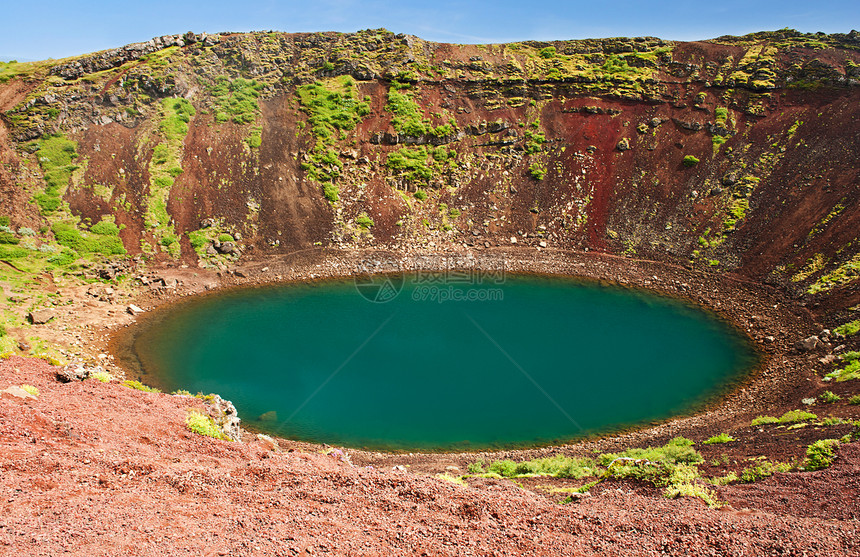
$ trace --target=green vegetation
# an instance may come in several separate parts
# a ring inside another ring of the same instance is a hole
[[[247,144],[252,148],[259,148],[262,143],[262,127],[256,127],[252,128],[249,136],[246,140]]]
[[[829,390],[822,393],[818,396],[818,400],[824,403],[833,403],[841,400],[843,398]]]
[[[220,429],[211,417],[205,415],[197,411],[190,411],[186,417],[185,423],[189,430],[198,434],[222,440],[229,440],[227,436]]]
[[[110,382],[114,378],[111,374],[105,371],[98,372],[90,373],[89,377],[99,381],[99,382],[106,383]]]
[[[810,471],[823,469],[829,467],[832,463],[836,456],[835,452],[836,448],[840,445],[840,441],[836,439],[821,439],[809,445],[806,452],[807,459],[805,468]]]
[[[707,440],[702,443],[705,444],[719,444],[731,442],[737,439],[726,433],[720,433],[720,434],[713,436]]]
[[[388,102],[385,108],[393,114],[392,125],[398,133],[407,136],[423,136],[444,137],[452,135],[456,129],[453,118],[447,123],[434,127],[429,120],[424,118],[422,109],[415,101],[411,93],[407,91],[408,87],[395,79],[388,93]]]
[[[771,462],[761,456],[761,460],[757,460],[751,465],[743,469],[738,480],[745,483],[750,483],[771,476],[776,472],[784,473],[789,471],[794,467],[791,463],[781,462]]]
[[[543,144],[547,142],[545,135],[542,133],[529,130],[524,132],[525,142],[524,146],[525,150],[525,153],[529,155],[534,154],[540,151]]]
[[[860,277],[860,252],[849,260],[839,265],[837,268],[821,277],[813,284],[808,288],[808,293],[813,294],[829,290],[834,287],[849,283]],[[860,330],[860,324],[855,331]]]
[[[860,319],[843,324],[839,326],[834,329],[835,332],[847,337],[855,335],[860,331]]]
[[[547,172],[547,168],[544,164],[537,162],[530,165],[529,170],[530,176],[534,179],[539,181],[543,180]]]
[[[817,419],[817,415],[812,413],[801,410],[792,410],[785,413],[780,417],[778,418],[770,416],[759,416],[751,421],[751,426],[755,427],[756,426],[768,424],[790,424],[809,421]]]
[[[56,134],[33,143],[39,147],[36,153],[45,178],[46,186],[43,193],[36,194],[34,198],[40,208],[43,215],[49,215],[60,207],[62,196],[68,185],[73,172],[80,167],[72,163],[78,156],[76,152],[77,143],[67,139],[61,134]]]
[[[552,457],[542,458],[518,463],[510,460],[495,461],[487,465],[480,461],[469,466],[468,470],[470,474],[488,476],[495,476],[507,478],[542,476],[579,479],[598,475],[601,471],[594,459],[569,457],[560,454]]]
[[[162,101],[162,107],[164,115],[158,127],[168,142],[182,141],[188,131],[188,124],[196,112],[195,108],[185,98],[167,98]]]
[[[692,155],[686,155],[683,159],[682,163],[686,167],[690,167],[694,166],[700,162],[698,158]]]
[[[856,395],[853,395],[848,401],[849,404],[854,405],[860,405],[860,394]]]
[[[5,83],[15,77],[23,75],[25,76],[32,75],[37,66],[32,63],[20,63],[15,60],[7,62],[0,61],[0,84]]]
[[[428,183],[433,176],[433,162],[428,160],[428,150],[424,147],[405,147],[389,154],[386,165],[390,169],[396,172],[402,178],[410,182],[417,182]]]
[[[154,146],[149,166],[150,184],[145,220],[148,228],[152,229],[156,247],[149,246],[151,251],[159,247],[177,259],[180,255],[180,243],[175,241],[176,235],[170,216],[167,211],[167,203],[174,180],[182,171],[181,162],[184,139],[188,131],[188,124],[197,111],[185,98],[165,98],[161,104],[161,121],[158,127],[165,140]]]
[[[711,489],[695,481],[699,478],[699,470],[694,466],[690,466],[682,464],[673,469],[667,480],[668,484],[662,495],[667,498],[676,498],[680,496],[695,497],[701,499],[711,508],[718,508],[724,505],[716,499],[716,493]]]
[[[841,368],[827,374],[824,378],[825,381],[835,380],[839,382],[856,379],[860,379],[860,352],[854,351],[842,354],[842,361],[845,365]]]
[[[224,76],[218,76],[209,90],[210,94],[214,97],[217,107],[215,111],[215,121],[221,123],[231,120],[238,124],[247,124],[254,121],[259,111],[258,97],[265,85],[254,80],[239,78],[232,80]]]
[[[749,208],[749,201],[744,198],[740,199],[733,199],[727,208],[727,215],[724,219],[723,224],[723,232],[729,232],[735,230],[738,222],[744,219]]]
[[[300,87],[298,91],[300,102],[308,114],[313,134],[319,140],[329,140],[339,131],[348,131],[354,129],[364,116],[370,113],[370,108],[367,103],[359,101],[352,79],[348,77],[343,77],[326,83],[318,82]]]
[[[361,228],[366,230],[375,225],[373,221],[366,213],[362,213],[357,217],[355,219],[355,223]]]
[[[130,388],[146,392],[155,393],[162,393],[159,389],[142,384],[140,381],[134,380],[123,380],[122,384]]]
[[[547,59],[551,59],[556,57],[556,48],[553,46],[549,46],[544,48],[540,49],[538,53],[541,58]]]
[[[423,190],[418,189],[414,194],[413,193],[414,198],[420,201],[422,201],[426,200],[428,196],[426,192]]]
[[[803,268],[800,269],[796,274],[791,277],[791,282],[800,282],[806,280],[813,274],[823,269],[827,262],[827,258],[821,253],[817,253],[810,257],[807,261]]]
[[[74,258],[78,254],[99,253],[105,255],[125,255],[126,251],[118,235],[119,229],[112,221],[102,220],[87,232],[78,230],[73,224],[66,222],[57,222],[53,224],[52,230],[58,243],[63,246],[77,253],[68,255]]]
[[[338,199],[338,188],[334,182],[340,175],[343,165],[333,147],[336,138],[345,132],[354,129],[364,116],[369,114],[370,109],[367,103],[359,101],[352,77],[344,76],[323,82],[318,82],[300,87],[298,91],[300,103],[308,116],[312,131],[317,141],[307,160],[301,164],[302,170],[306,171],[309,178],[321,184],[325,198],[334,204]]]

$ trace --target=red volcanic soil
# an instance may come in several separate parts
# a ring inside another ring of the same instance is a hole
[[[0,362],[0,389],[27,384],[39,388],[36,400],[0,394],[0,555],[405,555],[857,555],[860,549],[857,533],[860,443],[843,445],[832,468],[818,472],[782,474],[752,485],[721,488],[718,495],[731,505],[714,511],[697,499],[667,500],[654,488],[607,481],[577,503],[562,505],[503,480],[472,480],[468,486],[401,471],[354,467],[345,459],[313,452],[273,452],[249,433],[247,442],[226,442],[196,435],[183,426],[187,410],[203,406],[198,399],[136,391],[115,382],[56,382],[55,368],[40,360],[15,357]]]

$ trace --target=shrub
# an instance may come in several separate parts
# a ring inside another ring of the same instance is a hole
[[[720,444],[729,442],[736,441],[736,439],[730,435],[726,433],[720,433],[720,434],[713,436],[707,440],[702,443],[705,444]]]
[[[827,403],[831,403],[836,402],[842,399],[842,397],[828,390],[820,394],[817,398],[822,402]]]
[[[120,228],[113,222],[106,220],[102,219],[100,222],[92,226],[90,229],[91,233],[102,235],[116,236],[120,233]]]
[[[808,412],[801,410],[792,410],[785,413],[779,418],[779,422],[783,424],[789,423],[793,423],[813,420],[817,418],[816,414]]]
[[[860,360],[854,359],[849,360],[847,357],[843,356],[843,361],[848,361],[848,364],[843,368],[835,370],[825,376],[824,380],[827,381],[834,379],[839,382],[855,379],[860,379]]]
[[[683,482],[681,483],[673,483],[666,488],[663,493],[664,497],[672,499],[680,496],[695,497],[701,499],[711,508],[718,508],[723,505],[716,499],[716,493],[711,489],[702,485],[690,482]]]
[[[775,423],[779,423],[779,419],[775,417],[769,416],[759,416],[752,420],[751,425],[753,427],[762,425]]]
[[[229,440],[217,425],[212,418],[196,411],[191,411],[186,417],[185,423],[189,430],[198,434],[224,440]]]
[[[428,196],[426,192],[422,190],[419,189],[413,194],[415,199],[422,201],[426,200]]]
[[[698,158],[692,155],[686,155],[683,160],[683,165],[686,167],[690,167],[694,166],[700,162]]]
[[[792,467],[791,463],[775,462],[771,462],[765,459],[743,469],[739,479],[745,483],[750,483],[770,476],[777,472],[788,472]]]
[[[221,233],[223,234],[219,234],[218,239],[219,242],[233,242],[234,240],[233,236],[229,234],[225,233]]]
[[[7,332],[4,325],[5,324],[0,323],[0,337],[6,336]]]
[[[157,393],[161,392],[159,389],[152,387],[147,386],[136,380],[123,380],[122,384],[130,388],[146,392]]]
[[[860,395],[854,395],[848,400],[849,404],[856,405],[860,405]]]
[[[365,213],[361,213],[355,220],[356,224],[362,228],[367,229],[374,226],[374,221]]]
[[[334,203],[338,201],[338,195],[339,191],[337,186],[331,183],[323,184],[323,193],[325,198],[331,202]]]
[[[850,322],[846,323],[834,329],[835,332],[841,334],[845,336],[852,336],[860,332],[860,319]]]
[[[819,470],[830,466],[835,458],[835,450],[840,444],[839,440],[835,439],[822,439],[809,445],[806,452],[807,460],[805,468],[808,470]]]
[[[753,426],[776,423],[783,424],[789,424],[813,420],[817,418],[816,414],[800,410],[791,410],[784,413],[781,417],[777,418],[769,416],[760,416],[753,420],[751,424]]]
[[[551,457],[519,462],[509,460],[495,461],[485,467],[483,461],[479,461],[469,466],[468,471],[473,474],[489,474],[509,478],[528,476],[546,476],[578,479],[598,475],[598,467],[593,459],[585,458],[567,457],[563,455],[556,455]]]
[[[547,168],[543,165],[539,163],[533,163],[529,168],[530,176],[534,179],[539,181],[543,180],[547,172]]]
[[[433,169],[429,166],[427,161],[428,155],[427,149],[423,147],[415,148],[403,148],[390,153],[386,162],[386,166],[392,170],[398,171],[399,174],[408,181],[417,181],[427,183],[433,176]]]
[[[98,234],[92,237],[83,234],[72,225],[64,222],[56,222],[52,228],[57,242],[61,245],[80,253],[100,253],[104,255],[123,255],[127,252],[118,236]],[[100,230],[105,231],[112,231],[117,226],[112,223],[106,223]],[[102,220],[96,227],[102,226]]]
[[[21,241],[13,234],[9,232],[4,231],[0,231],[0,244],[16,245]]]
[[[546,59],[550,59],[555,58],[557,54],[555,46],[549,46],[539,50],[539,57]]]

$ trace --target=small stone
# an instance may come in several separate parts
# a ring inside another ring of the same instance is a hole
[[[516,244],[518,240],[517,239],[516,237],[512,236],[510,239],[510,243],[512,244]]]
[[[133,304],[132,304],[128,306],[126,310],[130,315],[135,316],[143,313],[146,311],[141,308]]]

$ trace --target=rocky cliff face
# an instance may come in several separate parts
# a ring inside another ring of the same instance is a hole
[[[833,319],[844,319],[858,303],[860,187],[860,35],[806,35],[788,30],[684,44],[646,38],[485,45],[442,45],[380,29],[350,34],[247,34],[170,36],[76,59],[0,66],[0,159],[0,216],[10,216],[0,258],[55,269],[94,255],[138,255],[158,262],[223,267],[250,256],[291,252],[316,246],[475,248],[515,244],[540,248],[585,249],[704,267],[777,284],[826,308]]]

